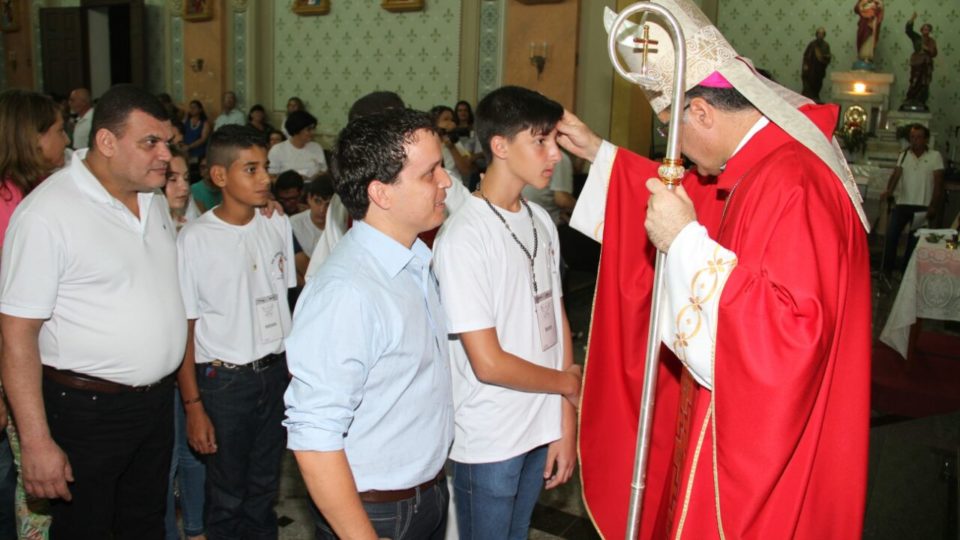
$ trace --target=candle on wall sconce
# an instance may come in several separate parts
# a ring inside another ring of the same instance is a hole
[[[858,94],[865,94],[867,89],[867,87],[865,83],[859,82],[855,82],[853,85],[853,93]]]
[[[541,77],[548,57],[548,43],[545,41],[541,42],[530,42],[529,47],[529,58],[532,65],[536,67],[538,81]]]
[[[190,62],[191,70],[197,73],[201,72],[203,70],[204,62],[203,58],[197,58]]]

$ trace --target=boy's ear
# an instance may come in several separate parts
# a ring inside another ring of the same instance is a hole
[[[500,135],[491,136],[490,145],[491,151],[494,156],[500,159],[505,159],[508,154],[508,139],[505,137]]]
[[[227,168],[221,165],[211,165],[209,169],[211,179],[215,185],[222,188],[226,185],[227,181]]]
[[[390,194],[389,186],[378,180],[373,180],[368,184],[367,191],[368,198],[371,204],[374,204],[384,210],[389,210],[392,205]]]

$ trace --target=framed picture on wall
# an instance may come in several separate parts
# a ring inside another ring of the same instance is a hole
[[[19,20],[18,6],[19,2],[16,0],[0,0],[0,32],[4,32],[6,33],[18,31],[20,27]]]
[[[213,0],[184,0],[183,5],[183,19],[186,21],[205,21],[213,18]]]
[[[295,0],[292,8],[293,12],[299,15],[325,15],[329,13],[330,9],[330,4],[329,0]]]
[[[382,7],[388,11],[395,12],[420,11],[424,8],[424,0],[383,0]]]

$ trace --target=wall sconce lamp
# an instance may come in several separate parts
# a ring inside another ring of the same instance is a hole
[[[197,73],[202,72],[204,64],[204,59],[200,58],[197,58],[190,62],[191,70]]]
[[[867,89],[867,87],[865,83],[859,82],[855,82],[853,85],[853,93],[856,94],[865,94]]]
[[[545,67],[548,56],[548,44],[545,40],[544,42],[530,42],[529,47],[529,58],[532,65],[536,67],[537,73],[537,79],[539,80]]]

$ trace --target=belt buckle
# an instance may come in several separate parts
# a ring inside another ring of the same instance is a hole
[[[266,362],[265,360],[269,357],[262,357],[264,358],[257,359],[250,363],[249,365],[251,369],[254,373],[260,373],[266,366]]]

